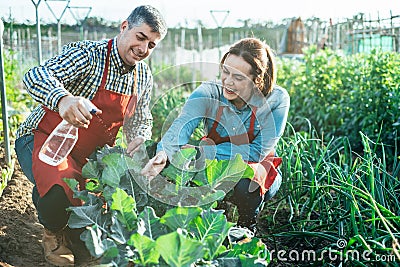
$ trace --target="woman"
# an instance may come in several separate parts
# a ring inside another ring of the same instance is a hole
[[[234,188],[231,200],[238,208],[239,216],[238,225],[250,227],[255,224],[258,211],[261,204],[275,195],[280,186],[282,179],[277,169],[282,160],[275,156],[275,147],[285,128],[290,103],[290,99],[286,90],[276,85],[276,68],[273,55],[268,45],[255,38],[246,38],[235,43],[223,57],[220,62],[221,82],[208,82],[201,85],[193,92],[185,104],[181,113],[165,134],[158,146],[156,156],[149,161],[142,173],[151,178],[158,174],[164,167],[168,158],[181,148],[186,148],[191,135],[201,120],[204,120],[205,129],[208,133],[199,146],[198,150],[204,158],[221,160],[234,158],[238,152],[253,169],[255,174],[253,179],[241,179]]]

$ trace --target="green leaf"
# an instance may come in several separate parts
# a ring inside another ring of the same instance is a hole
[[[141,171],[143,160],[138,158],[143,156],[137,156],[141,153],[137,152],[139,154],[132,158],[123,154],[118,153],[114,153],[108,154],[102,157],[102,161],[107,165],[102,172],[101,179],[103,183],[115,188],[119,185],[122,174],[123,176],[129,170],[135,173],[139,173]]]
[[[221,187],[223,188],[224,184],[229,183],[229,185],[235,184],[242,178],[248,178],[252,179],[254,175],[254,172],[250,166],[242,160],[241,154],[236,154],[234,159],[230,160],[222,160],[216,161],[218,160],[207,161],[206,175],[209,183],[214,189]],[[232,187],[228,186],[229,190]]]
[[[135,209],[136,208],[135,201],[132,196],[130,196],[123,190],[119,188],[116,188],[116,189],[112,196],[113,202],[111,206],[112,211],[113,210],[122,211],[131,211]]]
[[[199,259],[201,259],[205,252],[203,246],[201,242],[196,240],[190,239],[175,231],[169,234],[161,236],[156,240],[156,246],[157,250],[168,265],[174,267],[188,267]]]
[[[69,207],[69,210],[72,211],[72,212],[69,218],[68,223],[69,227],[74,228],[82,228],[90,225],[97,224],[102,225],[103,222],[102,217],[102,206],[99,204],[96,205]]]
[[[241,251],[254,256],[257,256],[260,251],[262,252],[265,251],[266,247],[265,245],[260,239],[256,238],[252,238],[252,239],[250,242],[242,244],[236,244],[233,249],[235,250],[236,249],[241,250]]]
[[[116,192],[112,195],[112,199],[111,210],[115,210],[118,211],[117,216],[118,220],[119,220],[129,229],[127,230],[131,230],[136,226],[135,222],[136,224],[137,215],[135,211],[136,207],[136,205],[135,201],[133,197],[128,195],[125,191],[119,188],[116,188]]]
[[[103,189],[103,187],[98,183],[95,181],[91,180],[87,182],[85,186],[86,190],[90,191],[91,192],[101,192]]]
[[[156,245],[156,241],[155,241],[150,238],[146,236],[136,233],[131,235],[130,239],[128,242],[129,245],[133,246],[139,255],[139,256],[138,260],[135,260],[134,263],[144,265],[142,266],[147,266],[150,264],[157,264],[159,261],[160,254],[159,254],[158,250],[155,249]]]
[[[178,188],[185,185],[193,178],[196,173],[193,166],[191,168],[190,164],[195,158],[197,152],[195,148],[189,148],[185,149],[181,149],[172,156],[171,163],[168,167],[163,170],[161,174],[166,177],[167,177],[171,180],[176,184]]]
[[[239,258],[235,257],[227,258],[229,257],[221,257],[217,259],[218,265],[216,266],[241,266],[241,264]]]
[[[189,172],[178,168],[171,164],[168,167],[163,170],[161,174],[165,177],[169,178],[169,180],[173,181],[176,185],[176,190],[180,190],[178,189],[186,185],[188,181],[190,181],[195,174],[194,172]]]
[[[114,146],[110,147],[110,146],[106,144],[105,146],[100,149],[96,151],[95,159],[97,159],[97,161],[101,166],[103,163],[103,158],[108,155],[111,154],[122,154],[124,153],[124,149],[122,147],[118,146]]]
[[[77,191],[77,186],[79,183],[76,179],[72,178],[64,178],[63,180],[74,193]]]
[[[158,237],[167,233],[165,225],[161,224],[160,222],[160,218],[156,216],[156,215],[153,208],[148,206],[139,214],[138,219],[139,217],[140,224],[139,228],[143,227],[142,230],[137,230],[139,231],[137,232],[142,231],[142,234],[150,237],[151,239],[156,240]]]
[[[229,230],[234,224],[227,221],[223,210],[216,210],[211,209],[205,210],[201,213],[201,216],[196,217],[193,221],[190,226],[191,232],[193,232],[198,240],[202,242],[208,248],[207,259],[210,260],[214,259],[216,255],[220,252],[220,247],[227,236]]]
[[[197,152],[195,148],[186,148],[180,150],[172,156],[171,163],[173,165],[180,169],[187,170],[189,169],[189,165],[192,160],[194,160]]]
[[[242,266],[250,267],[251,266],[267,266],[269,262],[269,252],[264,243],[260,239],[256,238],[252,238],[250,242],[242,244],[238,243],[234,245],[232,249],[225,257],[239,257]]]
[[[266,259],[261,259],[258,257],[253,256],[249,255],[245,255],[241,254],[242,255],[238,255],[239,260],[242,267],[257,267],[268,266],[269,261],[265,260]]]
[[[254,172],[252,168],[245,162],[243,160],[241,155],[240,154],[236,154],[234,160],[233,158],[232,167],[231,165],[226,174],[227,176],[229,175],[233,176],[237,175],[241,175],[241,178],[247,178],[252,179],[254,176]]]
[[[131,231],[127,231],[129,230],[124,226],[122,222],[117,219],[114,219],[112,225],[109,227],[110,231],[110,236],[113,240],[119,244],[126,244],[127,240],[128,240],[131,233]],[[115,213],[117,212],[115,211],[114,211]]]
[[[113,154],[109,154],[103,157],[102,161],[106,164],[106,166],[103,171],[101,177],[101,179],[103,183],[115,188],[118,187],[120,180],[121,175],[125,173],[125,165],[123,161],[121,161],[123,155],[114,153]]]
[[[212,185],[216,182],[214,182],[221,174],[223,172],[222,165],[224,161],[219,161],[215,159],[214,160],[210,160],[206,159],[206,167],[205,172],[206,170],[206,176],[208,184]]]
[[[81,234],[81,238],[85,243],[85,244],[89,251],[92,256],[97,258],[102,256],[112,258],[117,256],[118,254],[118,250],[117,246],[112,239],[102,239],[102,232],[98,227],[94,226],[87,229]]]
[[[64,182],[70,187],[73,192],[73,197],[76,198],[77,198],[91,205],[95,203],[99,202],[99,198],[95,195],[93,194],[89,194],[89,192],[88,191],[90,187],[91,189],[91,185],[90,183],[87,189],[88,189],[88,190],[83,190],[79,191],[77,185],[78,187],[79,182],[75,179],[71,178],[63,178]]]
[[[200,206],[207,205],[216,201],[221,200],[226,196],[226,193],[222,190],[217,190],[214,192],[208,192],[207,195],[203,196],[200,200],[198,204]]]
[[[112,259],[118,257],[119,253],[118,245],[117,247],[113,240],[107,239],[102,241],[105,247],[107,248],[102,257],[105,258],[110,258]]]
[[[192,181],[196,186],[200,187],[208,184],[207,177],[206,178],[206,173],[205,169],[196,173]]]
[[[115,192],[117,187],[113,187],[108,185],[102,184],[104,187],[102,194],[102,196],[106,202],[110,205],[112,202],[113,201],[112,196]]]
[[[98,180],[98,179],[100,176],[100,172],[99,168],[98,163],[97,161],[88,161],[82,168],[82,177],[88,179],[94,179]]]
[[[149,156],[148,156],[146,148],[148,144],[148,143],[146,140],[145,143],[142,143],[137,151],[134,153],[132,157],[130,157],[126,155],[125,157],[127,161],[129,161],[131,162],[126,164],[129,166],[130,164],[130,168],[134,168],[134,170],[138,173],[140,172],[141,166],[149,160]],[[131,165],[132,162],[135,165]]]
[[[83,240],[91,255],[95,257],[99,257],[100,256],[104,253],[105,249],[102,243],[102,233],[101,231],[98,227],[94,226],[87,229],[81,235]]]
[[[185,229],[193,219],[200,215],[201,211],[202,211],[201,208],[195,207],[177,207],[167,211],[164,216],[161,217],[160,222],[168,226],[173,231],[178,229],[179,228]]]

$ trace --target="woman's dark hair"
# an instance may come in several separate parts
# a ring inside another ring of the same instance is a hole
[[[221,68],[229,54],[230,54],[242,57],[247,63],[251,65],[251,73],[254,77],[253,81],[259,90],[266,96],[271,92],[276,81],[276,72],[275,59],[271,48],[267,44],[260,40],[256,38],[244,38],[232,45],[227,53],[225,53],[220,62]]]

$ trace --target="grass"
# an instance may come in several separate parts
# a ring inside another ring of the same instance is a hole
[[[362,153],[354,152],[347,138],[333,138],[327,142],[320,138],[312,128],[307,132],[296,132],[292,126],[288,125],[286,135],[281,142],[278,150],[283,159],[282,169],[284,181],[279,193],[274,202],[270,202],[263,210],[261,220],[267,229],[266,239],[275,246],[288,250],[292,249],[311,248],[319,252],[334,251],[342,260],[346,260],[357,266],[368,266],[372,261],[374,265],[396,266],[395,261],[400,262],[399,246],[400,230],[400,194],[399,165],[397,158],[389,167],[384,152],[382,157],[378,157],[376,153],[378,149],[384,151],[385,146],[368,138],[365,134],[359,133],[364,147]],[[325,258],[318,262],[318,266],[329,266],[338,259]],[[371,260],[347,255],[357,252],[359,256],[363,252],[369,255]],[[385,255],[387,262],[374,259],[382,259]]]
[[[1,197],[4,190],[7,185],[8,182],[11,178],[14,172],[15,160],[16,159],[12,159],[10,163],[8,165],[0,166],[2,167],[1,171],[0,188],[0,197]]]

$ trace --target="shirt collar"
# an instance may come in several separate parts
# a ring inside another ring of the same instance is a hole
[[[111,60],[121,75],[128,73],[132,73],[134,70],[136,66],[136,65],[131,67],[128,71],[126,71],[125,66],[118,52],[117,43],[117,38],[116,36],[113,40],[112,49],[111,48],[110,58],[110,62]]]

